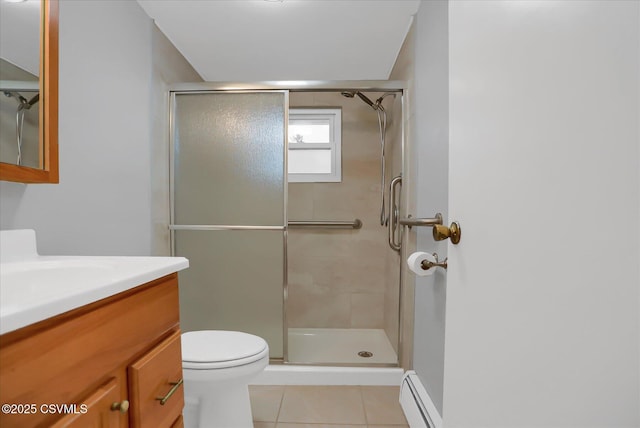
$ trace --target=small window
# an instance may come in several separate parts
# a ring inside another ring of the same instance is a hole
[[[289,114],[288,139],[288,182],[341,182],[341,110],[333,108],[305,109],[290,109]]]

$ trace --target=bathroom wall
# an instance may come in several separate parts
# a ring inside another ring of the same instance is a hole
[[[345,220],[362,219],[363,227],[358,230],[330,230],[290,229],[288,244],[289,297],[287,304],[288,326],[293,327],[328,328],[385,328],[385,295],[389,293],[387,287],[393,288],[398,293],[398,280],[388,282],[385,259],[392,252],[387,244],[387,230],[379,224],[380,204],[380,137],[376,112],[358,99],[345,98],[338,93],[290,93],[290,107],[326,106],[342,108],[342,159],[343,181],[339,183],[289,183],[288,208],[289,220]],[[394,109],[388,113],[389,129],[393,127],[392,122],[402,120]],[[400,141],[399,134],[388,132],[387,141],[390,146]],[[390,95],[384,102],[385,106],[394,104]],[[366,93],[374,99],[382,94]]]
[[[151,254],[155,256],[171,256],[169,224],[170,205],[169,148],[169,96],[168,91],[172,83],[181,82],[199,82],[203,80],[193,68],[165,35],[153,23],[152,34],[152,62],[151,81],[152,85],[151,98],[151,202]]]
[[[164,143],[158,136],[165,123],[157,120],[167,108],[159,92],[168,79],[188,80],[197,75],[181,56],[163,42],[152,22],[136,2],[108,1],[83,2],[62,0],[60,4],[59,132],[60,158],[60,184],[50,185],[0,182],[0,225],[1,229],[32,228],[38,233],[39,249],[42,254],[146,255],[152,254],[151,201],[151,178],[158,179],[157,155],[152,168],[150,152],[159,150]]]
[[[408,95],[411,99],[408,128],[412,134],[409,146],[412,153],[408,157],[410,164],[404,182],[406,194],[415,198],[416,204],[415,208],[408,207],[413,217],[432,217],[438,212],[442,213],[444,222],[448,224],[448,134],[449,130],[448,113],[449,80],[448,75],[448,1],[429,1],[422,2],[392,74],[392,78],[407,80],[410,86]],[[429,277],[416,277],[412,272],[407,274],[405,300],[409,303],[414,292],[415,310],[413,324],[413,366],[441,415],[443,406],[446,285],[447,274],[441,268]],[[436,252],[441,260],[447,257],[447,241],[437,242],[433,240],[431,227],[415,227],[409,232],[406,240],[408,251]]]

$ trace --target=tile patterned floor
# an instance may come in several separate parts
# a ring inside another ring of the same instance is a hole
[[[256,386],[249,386],[254,424],[254,428],[380,428],[409,428],[398,401],[400,387],[388,386]]]

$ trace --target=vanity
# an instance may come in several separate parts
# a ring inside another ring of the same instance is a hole
[[[35,250],[35,233],[31,231],[3,231],[0,240],[0,390],[0,427],[181,427],[184,401],[180,339],[177,272],[189,266],[187,259],[170,257],[93,257],[39,256]]]

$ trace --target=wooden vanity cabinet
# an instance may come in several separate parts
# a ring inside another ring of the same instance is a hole
[[[121,427],[144,428],[181,427],[184,397],[182,384],[177,274],[172,274],[119,294],[0,336],[0,403],[14,407],[0,414],[0,427]]]

